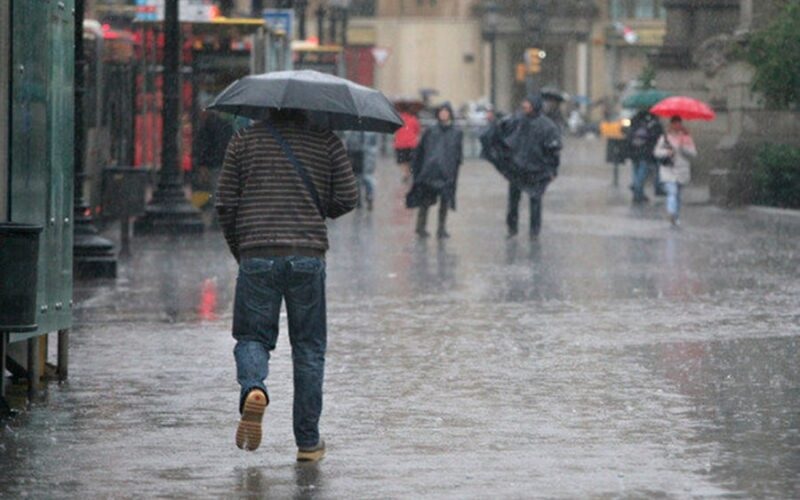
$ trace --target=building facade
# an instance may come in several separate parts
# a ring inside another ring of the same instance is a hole
[[[457,105],[470,101],[494,99],[496,106],[503,110],[512,110],[527,92],[544,87],[555,87],[577,97],[586,112],[601,116],[600,108],[591,103],[614,103],[620,91],[640,74],[647,62],[647,53],[660,47],[665,33],[665,11],[662,0],[537,1],[519,0],[404,0],[352,0],[349,43],[376,47],[389,56],[384,63],[376,65],[374,84],[386,92],[395,95],[416,95],[420,89],[432,88]],[[526,62],[526,50],[536,47],[543,56],[537,73],[529,74],[521,68]],[[632,30],[634,37],[625,35]]]
[[[667,0],[250,0],[231,0],[223,3],[231,7],[231,15],[254,15],[262,8],[294,8],[298,16],[303,13],[306,38],[315,38],[325,44],[341,44],[342,25],[346,25],[348,76],[378,88],[391,96],[418,96],[421,89],[432,89],[438,92],[437,100],[449,100],[457,107],[468,102],[493,99],[500,109],[510,111],[528,91],[546,86],[555,87],[572,95],[586,112],[600,118],[604,109],[615,105],[622,90],[638,77],[647,62],[647,54],[660,48],[664,38]],[[526,50],[538,48],[545,56],[536,74],[521,73],[521,66],[526,64]],[[118,0],[101,0],[114,4]],[[331,36],[337,28],[339,36]]]
[[[664,0],[667,16],[667,32],[662,49],[652,55],[652,61],[656,68],[659,87],[677,94],[692,96],[710,103],[717,115],[716,120],[691,126],[700,154],[694,165],[697,179],[710,182],[713,197],[721,203],[747,203],[749,194],[749,174],[752,170],[755,152],[760,145],[769,142],[797,144],[800,136],[800,122],[796,111],[766,109],[759,95],[752,91],[753,69],[735,54],[747,43],[750,32],[766,28],[790,0]]]
[[[486,97],[489,92],[486,76],[487,61],[484,41],[481,36],[480,21],[474,14],[474,0],[426,1],[409,0],[401,1],[380,0],[373,2],[352,5],[348,34],[348,46],[360,47],[375,54],[374,85],[388,95],[418,97],[422,90],[431,89],[439,93],[435,100],[452,102],[456,107]]]

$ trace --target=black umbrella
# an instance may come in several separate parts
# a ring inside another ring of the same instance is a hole
[[[390,102],[381,92],[332,75],[309,70],[274,72],[244,77],[236,81],[221,92],[208,108],[256,119],[266,118],[270,109],[296,109],[306,111],[311,121],[319,126],[334,130],[360,130],[391,133],[403,126],[403,122]]]
[[[547,99],[556,100],[554,101],[562,102],[566,100],[565,93],[556,88],[552,87],[543,87],[540,92],[542,98]]]

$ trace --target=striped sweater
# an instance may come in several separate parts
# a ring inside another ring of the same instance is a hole
[[[319,212],[309,191],[281,147],[262,124],[257,123],[236,134],[229,143],[218,183],[215,204],[224,235],[234,257],[292,255],[323,256],[329,246],[325,221]],[[276,128],[288,143],[316,187],[327,216],[336,218],[352,210],[356,206],[358,194],[356,181],[345,150],[340,139],[330,131],[311,130],[291,122],[274,124]]]

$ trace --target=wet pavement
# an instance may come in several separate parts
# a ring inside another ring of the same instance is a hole
[[[50,386],[46,398],[7,424],[0,435],[0,496],[43,498],[71,497],[326,498],[745,497],[798,498],[800,489],[800,218],[770,216],[746,210],[725,211],[688,200],[681,230],[669,230],[660,205],[631,209],[627,190],[610,188],[611,168],[591,160],[603,156],[596,143],[581,142],[566,151],[562,173],[547,194],[540,241],[504,238],[505,184],[489,165],[470,161],[462,171],[458,212],[452,215],[449,241],[418,241],[413,234],[413,213],[404,209],[399,172],[388,161],[379,168],[379,197],[374,214],[360,212],[330,224],[333,249],[328,256],[329,350],[322,429],[330,455],[317,466],[296,466],[291,428],[291,370],[285,320],[270,374],[272,403],[265,419],[265,439],[259,451],[246,453],[234,448],[237,391],[229,330],[235,267],[218,232],[184,239],[138,238],[117,282],[79,283],[68,383]]]

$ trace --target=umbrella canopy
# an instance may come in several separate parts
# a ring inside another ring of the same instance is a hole
[[[208,109],[227,112],[255,119],[263,119],[268,116],[268,109],[296,109],[306,111],[311,121],[319,126],[334,130],[359,130],[392,133],[404,124],[391,103],[381,92],[335,76],[309,70],[295,71],[282,71],[244,77],[234,82],[219,94]]]
[[[540,92],[543,99],[549,99],[554,100],[560,102],[564,102],[568,98],[568,94],[556,88],[552,87],[543,87]]]
[[[425,106],[424,102],[417,98],[405,96],[401,96],[403,97],[398,97],[392,100],[398,112],[407,112],[412,114],[416,114],[426,107]]]
[[[664,99],[671,96],[672,94],[668,92],[654,89],[647,90],[635,93],[625,99],[622,104],[624,108],[641,109],[650,109],[650,108]]]
[[[702,120],[709,121],[715,119],[715,113],[708,105],[701,101],[693,98],[681,96],[667,98],[654,105],[650,110],[653,114],[664,117],[678,116],[685,120]]]

